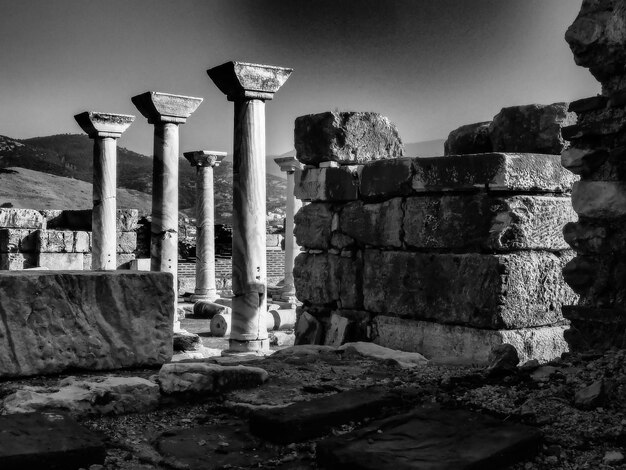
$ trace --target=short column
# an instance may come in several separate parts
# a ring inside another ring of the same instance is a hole
[[[178,291],[177,273],[178,249],[178,179],[179,157],[179,125],[186,122],[187,118],[196,110],[202,101],[202,98],[191,97],[155,92],[148,92],[132,97],[132,101],[149,123],[154,125],[154,145],[151,236],[151,271],[163,271],[173,273],[174,291]]]
[[[116,255],[117,238],[116,227],[116,166],[117,162],[116,147],[117,140],[136,118],[130,115],[90,112],[84,112],[74,116],[76,121],[94,142],[93,153],[93,198],[92,221],[92,270],[115,270],[117,266]]]
[[[281,292],[283,300],[292,301],[296,300],[296,295],[293,274],[294,261],[299,251],[299,247],[296,242],[294,235],[294,216],[302,206],[302,202],[294,196],[294,173],[296,169],[301,169],[305,166],[294,157],[283,157],[274,159],[282,171],[286,173],[287,180],[286,201],[285,238],[284,284]]]
[[[196,282],[194,293],[191,297],[191,301],[214,301],[217,297],[215,270],[215,242],[214,191],[214,173],[213,168],[218,166],[221,161],[228,155],[224,152],[203,151],[185,152],[184,157],[196,168]]]
[[[265,101],[270,100],[291,74],[291,69],[238,62],[230,62],[208,70],[208,74],[215,84],[234,104],[233,201],[233,280],[232,324],[228,352],[263,352],[269,348],[267,329],[262,316],[266,310],[267,283],[266,274],[266,195],[265,134]]]

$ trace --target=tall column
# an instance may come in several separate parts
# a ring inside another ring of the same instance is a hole
[[[117,238],[116,227],[116,166],[117,162],[116,141],[134,120],[135,116],[94,112],[84,112],[74,116],[76,121],[94,142],[93,153],[93,199],[92,222],[92,270],[115,270],[117,266],[116,255]]]
[[[220,161],[226,157],[226,152],[200,151],[183,153],[185,157],[196,169],[196,276],[196,284],[194,293],[191,297],[191,301],[214,301],[217,297],[215,270],[215,242],[214,191],[214,181],[213,168],[219,166]]]
[[[178,188],[179,144],[179,124],[185,123],[187,119],[198,107],[204,99],[156,92],[147,92],[132,98],[134,104],[149,123],[154,125],[154,141],[151,240],[151,271],[172,272],[174,292],[178,291],[177,274],[178,248]]]
[[[208,74],[215,84],[234,104],[233,203],[233,281],[232,325],[228,352],[262,352],[269,348],[267,329],[262,316],[266,309],[266,185],[265,148],[265,101],[270,100],[291,74],[291,69],[238,62],[230,62],[208,70]]]
[[[286,202],[285,239],[285,254],[284,269],[285,273],[284,284],[282,291],[282,299],[290,301],[295,301],[295,287],[293,275],[294,260],[300,250],[295,240],[294,233],[294,216],[302,206],[302,202],[294,196],[294,173],[296,169],[301,169],[305,166],[294,157],[275,158],[274,160],[282,171],[286,172],[287,181]]]

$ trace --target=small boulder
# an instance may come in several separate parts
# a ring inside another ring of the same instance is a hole
[[[444,145],[444,155],[459,155],[488,153],[492,152],[493,148],[490,138],[489,131],[489,127],[492,121],[484,122],[466,125],[460,127],[452,131],[449,135]]]
[[[177,352],[188,351],[196,350],[200,344],[200,336],[182,329],[173,333],[173,350]]]

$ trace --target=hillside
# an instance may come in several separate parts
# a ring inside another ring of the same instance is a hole
[[[92,142],[86,135],[62,134],[58,135],[27,139],[19,141],[8,137],[0,136],[0,168],[19,167],[91,183],[92,179]],[[118,187],[151,195],[152,187],[152,158],[118,146]],[[232,213],[232,162],[226,161],[215,169],[215,189],[216,223],[231,223]],[[195,200],[195,169],[184,159],[180,159],[179,172],[179,209],[188,215],[193,215]],[[284,215],[286,179],[267,174],[267,202],[268,218],[281,219]],[[29,187],[21,187],[22,192],[28,191]]]

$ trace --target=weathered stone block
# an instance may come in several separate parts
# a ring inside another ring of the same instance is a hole
[[[403,156],[403,146],[396,127],[385,117],[377,113],[365,112],[327,112],[298,117],[295,121],[294,139],[297,159],[303,163],[314,165],[327,161],[336,161],[343,164],[358,163],[388,158],[397,158]]]
[[[74,252],[75,244],[75,232],[71,231],[45,230],[38,230],[35,235],[36,241],[36,251],[43,253],[67,253]]]
[[[576,117],[575,113],[568,112],[568,103],[553,103],[555,104],[543,105],[535,104],[503,108],[494,118],[489,128],[490,138],[495,152],[511,152],[549,154],[559,154],[567,147],[566,142],[561,135],[561,127],[576,124]]]
[[[564,338],[565,326],[551,326],[504,330],[492,330],[406,319],[379,315],[373,319],[373,330],[374,342],[383,346],[399,350],[417,352],[436,363],[472,365],[488,365],[490,351],[495,345],[510,344],[516,348],[521,363],[532,359],[544,362],[560,357],[562,353],[568,351],[568,346]]]
[[[465,191],[480,189],[487,189],[491,191],[510,191],[555,192],[569,192],[578,177],[562,167],[559,155],[516,154],[490,153],[492,154],[468,155],[462,158],[442,157],[413,159],[414,173],[412,188],[417,192]]]
[[[475,254],[432,254],[409,252],[381,252],[374,250],[365,250],[363,260],[363,276],[364,310],[394,316],[490,329],[510,329],[551,325],[562,320],[561,305],[573,303],[577,298],[564,281],[561,273],[563,265],[571,258],[571,253],[559,255],[551,253],[530,251],[499,255]]]
[[[46,229],[46,220],[41,213],[36,210],[32,209],[0,208],[0,227],[5,228],[32,229]]]
[[[0,253],[28,253],[36,251],[35,230],[23,229],[0,229]]]
[[[489,153],[494,151],[489,134],[489,126],[492,121],[464,125],[452,131],[445,142],[444,147],[444,155],[459,155]]]
[[[174,307],[174,297],[171,273],[120,272],[114,271],[67,273],[50,271],[0,272],[0,337],[11,339],[0,343],[0,378],[59,373],[72,368],[99,370],[158,365],[170,360],[172,353],[172,330]]]
[[[403,219],[403,198],[395,198],[382,203],[366,204],[360,201],[346,204],[339,213],[339,229],[342,233],[351,237],[359,243],[375,246],[400,248],[402,244],[401,236]]]
[[[315,249],[327,249],[330,247],[333,213],[331,205],[326,203],[312,203],[303,207],[295,214],[294,219],[295,226],[294,233],[298,245],[308,248]]]
[[[581,216],[591,218],[616,218],[626,216],[626,183],[620,182],[598,181],[579,181],[574,186],[572,193],[572,204],[575,211]]]
[[[38,253],[38,266],[57,271],[68,270],[84,270],[84,253]]]
[[[35,253],[0,253],[0,270],[10,270],[10,271],[36,268],[38,265],[38,255]]]
[[[333,304],[341,308],[352,309],[360,309],[362,305],[362,260],[359,254],[353,259],[327,253],[317,254],[302,253],[295,259],[294,274],[295,283],[298,299],[304,302],[321,305]]]
[[[137,232],[117,232],[117,245],[116,249],[117,253],[134,253],[137,247]]]
[[[363,165],[344,165],[337,168],[308,168],[295,170],[294,179],[295,183],[294,192],[296,198],[307,201],[350,201],[359,199],[359,180]]]
[[[424,248],[481,251],[506,251],[524,249],[534,249],[554,251],[568,249],[562,235],[563,225],[577,219],[569,198],[538,196],[491,197],[484,194],[475,195],[410,197],[406,199],[403,222],[404,240],[407,246],[420,249]],[[373,226],[380,232],[385,225]]]
[[[391,160],[383,160],[364,165],[361,177],[360,189],[361,195],[365,198],[386,198],[404,195],[411,193],[411,180],[413,172],[412,161],[415,159],[407,158]]]

